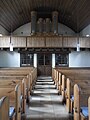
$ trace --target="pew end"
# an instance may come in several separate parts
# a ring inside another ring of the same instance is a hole
[[[74,120],[81,120],[79,119],[84,120],[88,120],[88,107],[87,109],[88,103],[88,97],[90,96],[90,92],[89,88],[90,88],[89,86],[86,86],[86,90],[85,87],[81,89],[76,83],[74,86]]]
[[[2,97],[0,100],[0,120],[9,120],[9,101],[8,97]]]
[[[15,120],[20,120],[21,118],[21,87],[18,83],[16,86],[0,86],[0,97],[5,96],[6,96],[10,99],[9,100],[10,107],[14,107],[15,109]],[[3,91],[4,91],[4,92],[3,93]]]
[[[76,83],[74,86],[74,120],[80,120],[80,92],[79,87]]]
[[[89,120],[90,120],[90,96],[88,99],[88,108]]]

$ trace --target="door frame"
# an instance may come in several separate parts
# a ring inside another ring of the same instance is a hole
[[[52,74],[52,53],[38,53],[37,56],[37,67],[38,75],[51,76]],[[43,57],[44,61],[43,59],[43,64],[41,65],[39,65],[39,62],[38,55],[44,55]],[[50,57],[49,62],[51,63],[48,65],[46,65],[46,55],[49,55]],[[40,69],[41,69],[41,70],[40,71]],[[47,73],[47,71],[48,71],[48,72]],[[40,72],[42,73],[39,73]]]

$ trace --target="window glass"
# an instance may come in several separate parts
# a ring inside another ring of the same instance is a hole
[[[47,54],[38,54],[38,65],[51,65],[52,59],[51,55]]]
[[[44,65],[44,55],[43,54],[39,54],[38,57],[38,65]]]
[[[52,61],[51,55],[45,55],[45,65],[51,65],[51,61]]]
[[[56,54],[55,57],[55,62],[56,66],[63,66],[61,67],[65,66],[68,66],[68,54]]]
[[[25,53],[21,53],[20,56],[20,62],[21,66],[33,66],[33,54]]]

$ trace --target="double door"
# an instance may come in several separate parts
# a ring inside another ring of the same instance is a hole
[[[38,54],[37,57],[37,66],[38,70],[37,68],[38,72],[39,77],[40,75],[43,76],[51,76],[52,72],[52,54]]]

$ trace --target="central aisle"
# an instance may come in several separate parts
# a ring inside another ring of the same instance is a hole
[[[72,119],[68,113],[67,112],[65,107],[62,103],[62,98],[59,94],[58,96],[58,92],[55,87],[53,80],[52,81],[51,77],[38,77],[38,78],[35,85],[32,96],[31,95],[30,101],[31,101],[29,106],[27,106],[26,113],[26,120],[72,120]]]

